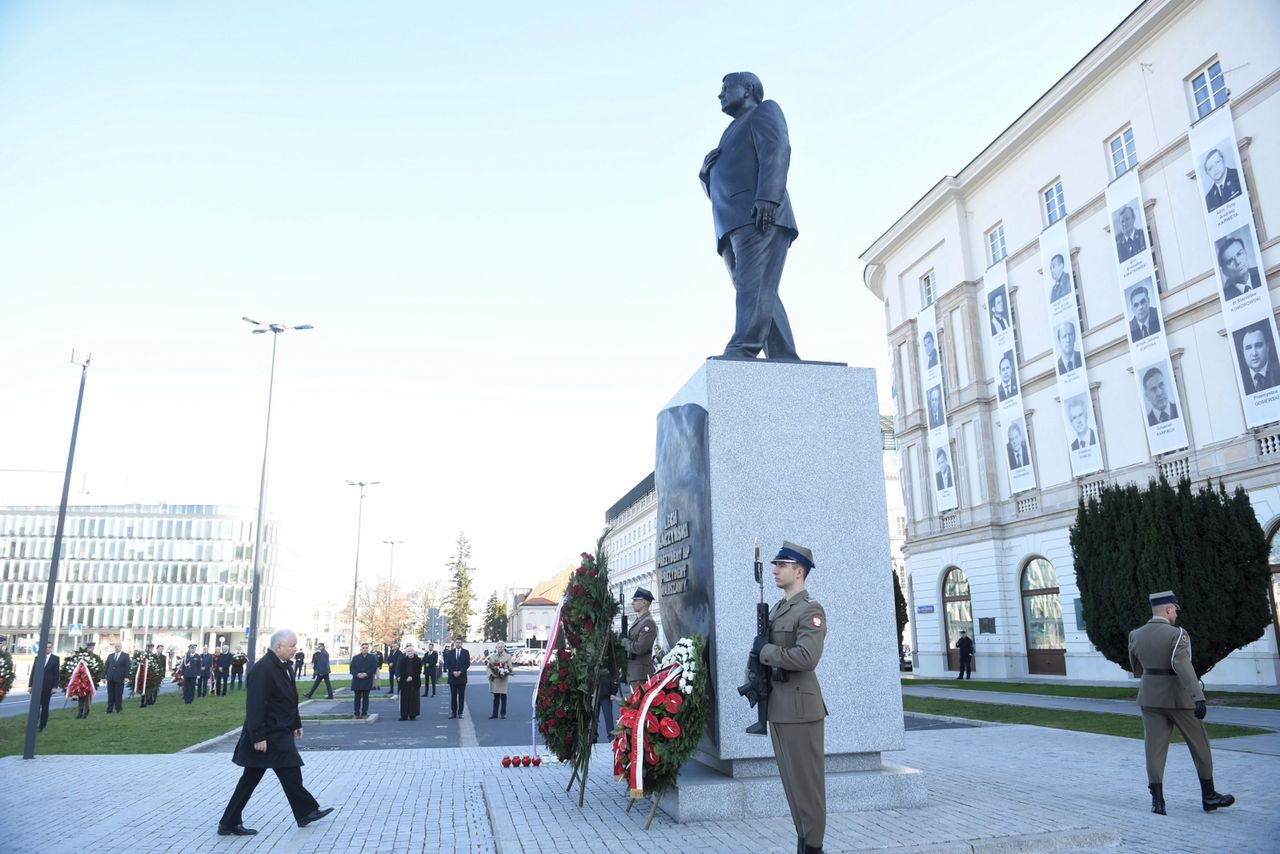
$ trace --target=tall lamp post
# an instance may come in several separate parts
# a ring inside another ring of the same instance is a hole
[[[277,340],[280,333],[291,330],[303,331],[313,329],[313,325],[305,324],[289,327],[278,323],[264,324],[247,317],[241,317],[244,321],[254,326],[253,334],[272,333],[272,352],[263,458],[255,535],[254,562],[253,568],[249,633],[248,668],[256,661],[258,618],[262,570],[262,548],[267,468]]]
[[[351,633],[349,639],[349,657],[354,657],[354,651],[356,643],[356,620],[359,574],[359,566],[361,539],[363,502],[365,495],[365,487],[379,484],[380,482],[355,481],[347,480],[347,486],[359,486],[359,495],[357,537],[357,544],[355,560],[355,570],[354,575],[351,626]]]
[[[393,581],[394,575],[394,550],[396,545],[403,544],[404,541],[388,540],[383,540],[382,542],[390,546],[389,579],[389,581]]]
[[[88,367],[93,357],[88,354],[81,354],[72,350],[71,363],[79,365],[82,369],[57,524],[42,616],[39,647],[33,663],[32,686],[24,744],[23,759],[34,759],[35,743],[41,696],[50,689],[43,684],[44,669],[47,653],[45,648],[49,641],[53,615],[55,594],[75,450]]]

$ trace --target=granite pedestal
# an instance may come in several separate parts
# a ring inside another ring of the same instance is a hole
[[[768,803],[787,814],[770,738],[745,733],[757,714],[738,694],[753,636],[759,591],[752,574],[753,543],[758,539],[765,567],[765,602],[780,600],[768,563],[785,538],[813,549],[816,564],[807,586],[827,612],[827,642],[817,670],[829,714],[824,725],[829,812],[920,806],[928,798],[921,773],[884,762],[881,752],[904,749],[904,736],[879,418],[873,370],[834,364],[709,359],[659,413],[656,482],[658,502],[658,585],[666,647],[693,631],[709,636],[712,689],[710,728],[697,759],[682,772],[679,791],[663,797],[662,808],[680,821],[762,814]]]

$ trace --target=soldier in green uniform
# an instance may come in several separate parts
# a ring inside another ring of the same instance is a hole
[[[645,682],[655,671],[653,660],[653,649],[657,634],[657,626],[649,611],[654,598],[653,594],[645,588],[638,588],[633,596],[632,603],[633,610],[637,615],[626,633],[621,636],[621,643],[628,656],[627,671],[626,676],[628,684],[633,688]]]
[[[798,854],[821,854],[826,825],[824,722],[827,711],[815,670],[823,651],[827,627],[824,609],[806,590],[807,575],[816,567],[811,550],[786,541],[772,562],[775,584],[785,595],[770,611],[770,636],[757,636],[753,648],[761,663],[773,668],[772,690],[768,702],[769,728],[781,777],[796,831]]]
[[[1172,728],[1177,726],[1189,749],[1201,783],[1203,809],[1207,812],[1232,805],[1235,801],[1233,795],[1217,793],[1214,788],[1212,758],[1207,733],[1202,722],[1207,710],[1204,693],[1192,665],[1190,639],[1186,631],[1175,626],[1180,608],[1172,590],[1149,595],[1152,619],[1129,634],[1129,654],[1132,674],[1142,677],[1137,700],[1142,712],[1146,761],[1153,813],[1166,815],[1162,783]]]

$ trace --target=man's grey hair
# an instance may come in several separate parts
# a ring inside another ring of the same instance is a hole
[[[742,84],[753,94],[757,101],[763,102],[764,96],[762,83],[756,74],[744,70],[743,72],[735,72],[725,75],[721,82],[734,82]]]
[[[269,647],[274,650],[277,647],[283,644],[291,637],[296,637],[296,632],[286,628],[281,628],[271,635],[269,641]]]

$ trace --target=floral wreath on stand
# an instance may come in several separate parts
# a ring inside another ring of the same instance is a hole
[[[60,688],[71,688],[69,683],[79,664],[83,663],[88,672],[88,677],[94,686],[100,683],[105,675],[105,663],[97,654],[82,647],[71,654],[61,663],[60,672]],[[79,693],[67,695],[71,697],[79,697]]]
[[[131,658],[131,667],[129,676],[130,684],[134,695],[157,691],[163,678],[164,667],[161,663],[161,656],[143,651],[134,654]],[[142,681],[139,681],[139,673],[142,669]],[[145,659],[146,667],[141,667]]]
[[[0,700],[7,696],[10,691],[15,678],[15,670],[11,654],[7,649],[0,649]]]
[[[613,743],[615,777],[627,782],[629,790],[628,813],[636,801],[650,794],[655,796],[645,828],[649,828],[664,793],[675,787],[680,769],[696,752],[706,726],[708,682],[706,660],[706,640],[700,634],[680,639],[662,659],[657,672],[632,692],[622,705]]]

